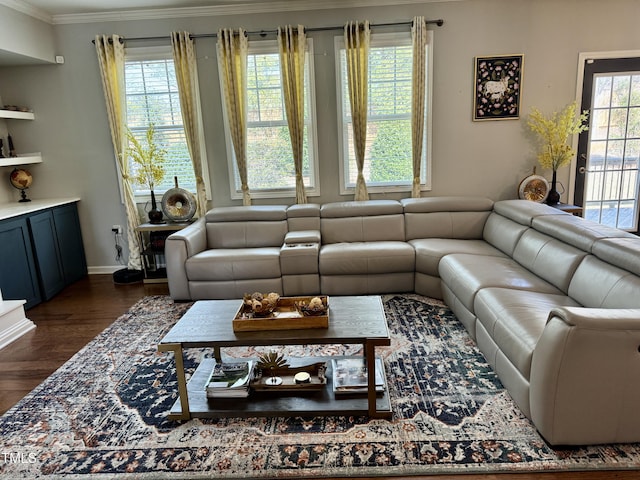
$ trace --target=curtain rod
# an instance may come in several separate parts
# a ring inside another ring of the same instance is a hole
[[[171,40],[171,36],[154,36],[150,37],[143,37],[121,38],[121,41],[125,42],[146,41]],[[344,25],[340,26],[316,27],[305,27],[305,32],[340,30],[344,28]],[[390,23],[370,24],[370,27],[410,26],[414,25],[412,20],[408,22],[396,22]],[[262,30],[260,31],[249,31],[245,33],[248,35],[259,35],[263,37],[272,34],[277,34],[277,30]],[[211,33],[207,34],[191,34],[190,38],[194,39],[199,38],[213,38],[217,37],[217,33]],[[437,26],[441,26],[445,23],[443,19],[439,19],[435,20],[426,20],[425,24],[434,24]],[[91,41],[95,43],[95,40]]]

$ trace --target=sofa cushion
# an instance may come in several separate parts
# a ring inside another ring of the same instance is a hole
[[[386,200],[372,200],[370,201],[359,201],[337,202],[325,204],[321,207],[321,234],[323,244],[328,244],[344,242],[399,241],[404,241],[404,217],[402,207],[398,201]]]
[[[189,281],[225,281],[251,279],[272,278],[281,277],[280,262],[280,247],[265,247],[261,248],[208,249],[190,258],[184,263]]]
[[[487,219],[483,231],[483,239],[506,254],[510,256],[512,255],[516,245],[521,236],[529,227],[524,226],[512,220],[495,213],[491,213]]]
[[[347,242],[404,241],[404,217],[401,213],[392,215],[367,216],[357,217],[333,218],[321,218],[321,236],[323,244],[329,244]]]
[[[438,269],[439,264],[442,257],[448,254],[457,253],[466,253],[473,254],[505,257],[505,254],[500,251],[483,240],[469,240],[442,238],[426,238],[408,241],[415,248],[416,260],[416,272],[427,274],[433,276],[439,276]]]
[[[513,254],[513,259],[530,271],[554,285],[561,290],[566,293],[573,274],[581,261],[587,253],[563,242],[530,228],[520,237]]]
[[[621,230],[600,224],[572,215],[548,215],[534,218],[532,224],[535,229],[546,234],[576,247],[586,252],[592,252],[593,245],[599,240],[611,237],[633,237],[635,236]]]
[[[490,213],[491,212],[444,212],[422,213],[405,213],[405,238],[409,240],[425,238],[478,239],[482,239],[482,234],[486,220]]]
[[[444,238],[481,239],[485,222],[492,209],[493,201],[482,197],[450,197],[409,198],[401,200],[404,209],[405,219],[406,240],[429,238]]]
[[[286,220],[274,221],[212,222],[206,222],[207,240],[208,249],[225,249],[242,248],[273,247],[282,245],[287,231],[287,224]]]
[[[308,230],[320,230],[320,204],[295,204],[287,207],[287,219],[289,231]]]
[[[540,216],[553,215],[559,215],[561,216],[572,215],[552,207],[545,204],[533,202],[526,200],[503,200],[494,203],[494,212],[502,216],[510,219],[522,225],[531,226],[534,219]]]
[[[569,295],[583,306],[594,308],[640,308],[640,278],[628,271],[607,263],[592,255],[588,255],[583,260],[574,273],[568,291]]]
[[[444,212],[472,212],[491,211],[494,203],[491,199],[485,197],[465,196],[436,196],[438,197],[406,198],[399,200],[405,213],[421,213]]]
[[[527,270],[512,259],[507,257],[461,254],[446,255],[440,262],[439,271],[441,279],[468,310],[474,313],[474,302],[476,294],[483,288],[498,287],[520,290],[536,291],[541,293],[562,294],[559,289]]]
[[[253,205],[249,206],[216,207],[208,211],[205,216],[207,222],[233,222],[256,221],[267,221],[286,220],[287,216],[287,207],[283,205],[272,205],[258,206]]]
[[[320,250],[319,259],[319,270],[321,275],[345,275],[378,274],[405,272],[413,272],[415,267],[415,255],[413,247],[406,242],[382,241],[380,242],[358,242],[323,245]]]
[[[501,288],[485,288],[477,293],[474,303],[474,309],[478,319],[497,346],[525,378],[529,379],[532,357],[537,342],[545,327],[551,308],[559,306],[580,306],[568,296],[563,295],[516,290]]]
[[[385,215],[398,214],[403,214],[403,208],[399,201],[391,200],[368,200],[366,201],[357,201],[335,202],[323,204],[320,209],[320,215],[324,218],[336,218]]]
[[[622,238],[610,238],[596,242],[593,247],[593,253],[602,260],[640,276],[640,238],[634,235],[629,234]]]

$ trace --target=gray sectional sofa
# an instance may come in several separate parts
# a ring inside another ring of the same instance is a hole
[[[284,295],[350,295],[413,292],[444,300],[462,322],[525,415],[529,417],[550,444],[575,445],[640,441],[640,301],[640,239],[633,235],[578,218],[545,205],[519,200],[494,201],[476,197],[438,197],[430,198],[284,206],[216,207],[194,224],[170,236],[165,244],[170,293],[175,300],[238,298],[250,291],[275,291]]]

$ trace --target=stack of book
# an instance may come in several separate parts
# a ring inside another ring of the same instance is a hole
[[[206,393],[208,398],[243,398],[248,396],[250,383],[253,377],[255,365],[255,361],[249,360],[240,362],[228,362],[216,363],[210,376],[206,384]]]
[[[367,394],[368,376],[367,366],[364,358],[355,356],[353,357],[332,358],[333,382],[333,390],[335,395]],[[376,384],[375,388],[377,393],[384,393],[385,385],[385,376],[382,358],[376,357],[375,362],[375,378]]]

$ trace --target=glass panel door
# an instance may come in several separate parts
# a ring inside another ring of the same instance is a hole
[[[603,224],[633,232],[638,232],[639,204],[640,114],[640,59],[608,59],[586,61],[582,108],[590,111],[589,130],[580,136],[576,177],[576,203],[583,206],[584,217]]]

